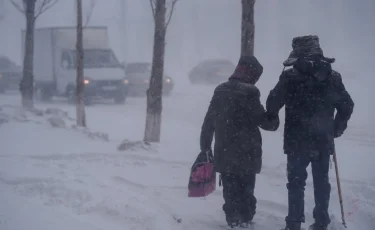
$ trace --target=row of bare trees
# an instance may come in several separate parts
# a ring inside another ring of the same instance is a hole
[[[35,23],[38,17],[56,4],[60,0],[21,0],[23,1],[10,0],[10,3],[20,12],[25,16],[26,26],[23,63],[23,76],[20,85],[20,89],[22,100],[22,106],[25,108],[33,108],[34,104],[33,100],[34,96],[34,77],[33,73],[34,51],[34,37]],[[87,15],[87,16],[84,26],[82,20],[82,0],[77,0],[76,3],[77,29],[77,43],[76,48],[78,56],[77,61],[77,90],[76,94],[77,102],[77,125],[85,127],[86,125],[85,113],[83,97],[84,93],[83,66],[83,28],[88,24],[92,14],[93,9],[97,1],[92,0],[90,10]]]
[[[160,142],[162,115],[162,92],[164,68],[165,44],[167,28],[171,21],[176,5],[179,0],[149,0],[155,24],[154,33],[154,41],[152,63],[152,67],[150,79],[150,85],[147,91],[147,111],[144,137],[144,141],[149,142]],[[35,21],[41,14],[55,5],[59,0],[22,0],[21,5],[14,0],[10,0],[14,7],[25,15],[26,25],[25,50],[23,64],[23,77],[20,86],[23,107],[28,108],[33,108],[33,65],[34,35]],[[76,105],[77,117],[77,125],[86,127],[86,118],[84,104],[84,84],[83,61],[84,57],[83,48],[83,30],[91,16],[91,12],[83,25],[82,16],[82,0],[76,0],[77,32],[77,41],[76,45],[77,55],[77,76],[76,81],[77,89],[76,93],[77,97]],[[254,51],[254,10],[255,0],[242,0],[241,55],[253,55]]]

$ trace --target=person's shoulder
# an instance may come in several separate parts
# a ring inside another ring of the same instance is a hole
[[[215,87],[214,92],[215,93],[216,93],[220,91],[225,90],[229,88],[229,84],[228,84],[229,82],[227,81],[225,82],[224,82]]]
[[[253,97],[260,97],[260,91],[257,86],[253,85],[254,84],[244,83],[240,83],[239,86],[240,84],[240,89],[248,95],[246,96]]]
[[[218,93],[221,91],[229,91],[236,94],[242,94],[243,96],[256,97],[260,97],[260,91],[255,85],[247,83],[236,81],[230,81],[229,79],[229,81],[222,83],[215,88],[215,92]]]
[[[339,86],[343,84],[342,80],[342,76],[341,75],[338,71],[332,70],[330,75],[329,80],[331,83],[332,84],[336,86]]]
[[[338,71],[332,70],[331,74],[331,78],[335,79],[333,80],[337,80],[341,81],[342,79],[341,75]]]

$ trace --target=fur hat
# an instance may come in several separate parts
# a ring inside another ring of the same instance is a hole
[[[333,63],[335,60],[334,58],[330,58],[324,57],[323,51],[320,46],[319,39],[319,37],[315,35],[310,35],[306,36],[302,36],[293,38],[292,45],[293,50],[291,52],[287,60],[286,59],[283,63],[284,66],[291,66],[296,63],[299,58],[307,57],[312,56],[319,56],[323,59],[329,63]]]

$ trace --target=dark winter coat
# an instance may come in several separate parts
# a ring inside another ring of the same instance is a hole
[[[216,172],[223,173],[236,173],[240,174],[249,173],[259,173],[262,165],[262,140],[260,131],[258,127],[268,130],[275,130],[278,126],[278,120],[268,121],[265,110],[260,101],[260,93],[257,87],[253,86],[262,74],[263,68],[255,57],[242,57],[234,73],[227,82],[220,84],[215,90],[212,98],[202,127],[200,140],[201,150],[210,149],[213,138],[215,135],[214,156],[214,164]]]
[[[320,154],[332,154],[334,150],[334,138],[341,136],[347,127],[347,124],[353,112],[354,104],[342,81],[341,75],[332,69],[331,64],[335,60],[326,58],[319,54],[301,56],[296,58],[290,63],[293,67],[282,72],[278,82],[275,87],[269,94],[266,105],[267,111],[271,116],[278,116],[279,110],[285,105],[284,149],[285,154],[296,154],[307,153],[317,157]],[[334,117],[335,108],[337,112]]]

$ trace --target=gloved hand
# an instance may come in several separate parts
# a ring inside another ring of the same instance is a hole
[[[212,149],[210,148],[204,148],[202,149],[201,150],[202,153],[212,152]]]
[[[278,114],[271,113],[267,111],[266,110],[265,118],[267,121],[266,123],[268,124],[266,130],[272,131],[276,131],[278,128],[280,124],[280,122]],[[263,124],[262,128],[265,128]]]
[[[342,135],[346,129],[347,128],[347,124],[345,123],[341,123],[335,122],[334,129],[334,138],[338,138],[338,137],[342,136]]]
[[[266,116],[269,121],[272,121],[280,119],[279,118],[278,114],[275,114],[268,111],[266,111]]]
[[[341,137],[341,136],[344,132],[341,130],[335,130],[334,134],[334,138],[338,138]]]
[[[201,162],[209,161],[213,161],[213,153],[211,149],[212,148],[207,148],[209,149],[201,150],[201,151],[198,155],[197,160]]]

